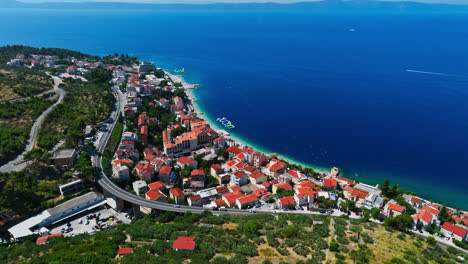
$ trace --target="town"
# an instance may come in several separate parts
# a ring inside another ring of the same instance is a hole
[[[454,246],[466,244],[468,237],[468,212],[442,205],[402,191],[397,185],[390,186],[388,181],[380,185],[371,185],[343,177],[341,170],[335,167],[326,172],[306,168],[283,159],[280,155],[263,153],[238,141],[228,131],[216,128],[215,123],[210,123],[197,108],[193,91],[198,86],[186,83],[181,77],[164,70],[147,61],[130,64],[122,61],[123,55],[112,58],[118,65],[106,64],[99,60],[90,62],[72,57],[60,58],[55,55],[27,55],[19,54],[8,62],[8,66],[34,68],[45,67],[62,79],[72,78],[85,81],[92,69],[101,68],[113,73],[111,83],[117,99],[117,107],[106,122],[86,126],[83,143],[93,145],[95,150],[91,155],[110,156],[102,159],[103,173],[122,189],[148,200],[166,203],[176,209],[185,206],[204,209],[216,214],[222,214],[232,209],[240,209],[249,214],[292,214],[346,216],[353,218],[366,218],[378,223],[384,223],[402,230],[407,228],[416,234],[426,237],[434,235],[438,242]],[[67,236],[97,232],[93,225],[103,226],[99,218],[114,218],[112,223],[103,228],[109,228],[122,222],[128,223],[144,214],[151,214],[154,209],[142,205],[135,209],[124,208],[113,196],[105,192],[91,191],[45,211],[10,228],[9,232],[15,240],[33,234],[41,234],[36,243],[45,243],[48,237],[60,235]],[[58,149],[50,159],[60,169],[80,172],[73,167],[81,158],[83,149]],[[198,242],[193,237],[179,237],[174,243],[174,250],[194,251]],[[82,180],[73,180],[59,188],[62,195],[75,194],[83,190]],[[111,135],[118,134],[118,141],[110,153],[100,153],[100,146],[105,147]],[[70,64],[62,71],[57,71],[57,62],[65,60]],[[120,248],[119,254],[131,254],[132,248]],[[76,228],[88,224],[82,223],[85,215],[90,228]],[[69,222],[74,222],[74,232],[69,231]]]

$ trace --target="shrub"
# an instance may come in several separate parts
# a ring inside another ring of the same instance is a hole
[[[338,237],[336,240],[341,244],[347,245],[348,243],[349,245],[349,242],[347,238],[345,237]]]
[[[338,252],[339,250],[339,245],[336,240],[331,240],[330,244],[329,245],[329,250],[334,252]]]

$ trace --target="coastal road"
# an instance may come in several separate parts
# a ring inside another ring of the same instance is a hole
[[[54,81],[54,86],[53,91],[59,94],[59,97],[57,101],[40,115],[34,122],[30,132],[28,142],[25,149],[22,154],[16,157],[15,159],[0,167],[0,172],[18,171],[24,168],[29,163],[23,161],[23,158],[26,153],[34,148],[37,137],[39,127],[44,118],[60,103],[62,102],[66,94],[66,92],[58,87],[61,83],[61,79],[55,76],[51,76]]]

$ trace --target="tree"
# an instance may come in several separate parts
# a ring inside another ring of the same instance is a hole
[[[257,219],[256,221],[255,219],[251,219],[247,221],[246,225],[245,225],[243,230],[245,235],[248,237],[254,237],[257,235],[258,225]]]
[[[373,208],[370,210],[370,214],[372,218],[377,219],[378,219],[381,213],[381,209],[379,208]]]
[[[404,232],[406,231],[413,226],[413,220],[410,215],[404,214],[401,215],[388,217],[384,220],[384,224],[394,229],[399,230]]]
[[[434,237],[430,236],[428,236],[426,240],[426,241],[428,244],[428,245],[432,246],[436,245],[436,241]]]
[[[384,195],[386,195],[388,192],[390,187],[390,183],[388,179],[385,179],[381,187],[381,189]]]
[[[339,252],[339,245],[336,240],[332,239],[334,240],[331,240],[329,247],[329,250],[335,252]]]
[[[448,221],[449,217],[448,213],[447,212],[447,206],[444,204],[443,204],[440,210],[439,217],[441,221],[446,222]]]

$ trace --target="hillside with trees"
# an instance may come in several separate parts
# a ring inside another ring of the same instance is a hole
[[[247,216],[214,216],[209,210],[200,215],[188,213],[180,214],[169,212],[155,212],[128,225],[122,224],[111,230],[98,231],[94,236],[84,234],[73,237],[51,237],[46,244],[36,246],[34,236],[25,241],[0,250],[0,262],[9,263],[137,263],[209,263],[216,264],[269,263],[294,264],[329,263],[468,263],[460,260],[459,256],[468,260],[467,255],[451,247],[445,249],[437,245],[431,237],[427,240],[387,228],[364,219],[350,219],[345,216],[337,218],[322,215],[310,216],[289,214],[271,215],[255,214]],[[172,250],[172,242],[180,236],[193,236],[197,247],[193,253]],[[122,257],[117,255],[118,248],[131,247],[133,252]]]

